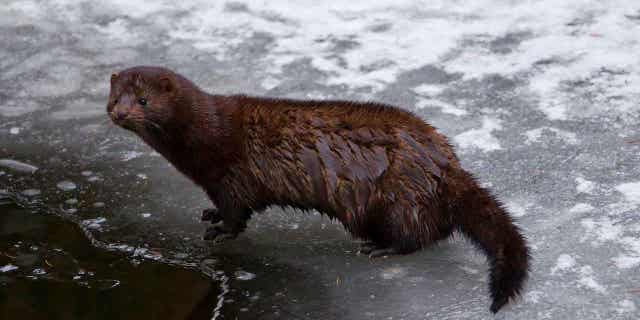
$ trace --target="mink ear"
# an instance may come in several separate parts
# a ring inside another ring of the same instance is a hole
[[[159,86],[161,90],[165,92],[170,93],[174,92],[174,91],[176,87],[174,80],[169,76],[163,76],[159,78]]]
[[[118,73],[113,73],[111,76],[111,82],[113,83],[118,77]]]

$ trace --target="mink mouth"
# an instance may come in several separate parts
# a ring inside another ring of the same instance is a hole
[[[112,118],[113,123],[122,128],[127,130],[135,132],[135,126],[133,122],[129,119],[125,118],[126,119],[116,119]]]

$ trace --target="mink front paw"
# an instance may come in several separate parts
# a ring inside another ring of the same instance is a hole
[[[213,240],[219,242],[223,241],[227,239],[233,239],[237,237],[237,233],[228,230],[223,226],[218,225],[216,226],[208,227],[205,232],[203,239],[208,241]]]
[[[378,244],[371,242],[366,242],[361,245],[358,253],[361,254],[368,255],[370,259],[394,255],[398,254],[398,252],[395,248],[382,246]]]
[[[209,221],[213,224],[215,224],[221,221],[222,221],[223,218],[218,209],[214,208],[213,208],[202,210],[201,221]]]

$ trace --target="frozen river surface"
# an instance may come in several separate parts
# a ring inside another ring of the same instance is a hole
[[[248,231],[237,239],[215,247],[201,240],[200,210],[209,206],[205,195],[132,134],[112,126],[104,113],[110,73],[134,65],[163,65],[179,71],[210,92],[327,99],[379,100],[411,110],[452,138],[464,165],[495,191],[515,215],[533,250],[532,273],[522,299],[499,312],[497,319],[640,319],[640,131],[640,2],[628,0],[514,1],[235,1],[159,1],[151,4],[134,1],[1,1],[0,10],[0,319],[125,319],[490,319],[485,258],[460,236],[413,255],[374,260],[356,254],[358,246],[339,225],[323,217],[273,208],[251,220]]]

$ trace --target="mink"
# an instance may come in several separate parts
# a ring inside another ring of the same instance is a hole
[[[137,66],[112,75],[107,112],[116,124],[135,133],[205,191],[215,207],[203,211],[201,218],[214,224],[206,230],[204,240],[215,240],[234,238],[245,229],[252,214],[270,206],[291,207],[305,211],[314,209],[340,222],[352,236],[366,241],[361,251],[373,257],[394,254],[408,254],[450,237],[456,229],[469,238],[486,254],[490,268],[489,288],[492,301],[490,310],[494,313],[519,294],[527,277],[530,257],[525,238],[501,203],[468,172],[464,170],[447,139],[419,117],[401,108],[379,103],[332,100],[300,100],[239,95],[215,95],[206,93],[185,77],[162,67]]]

